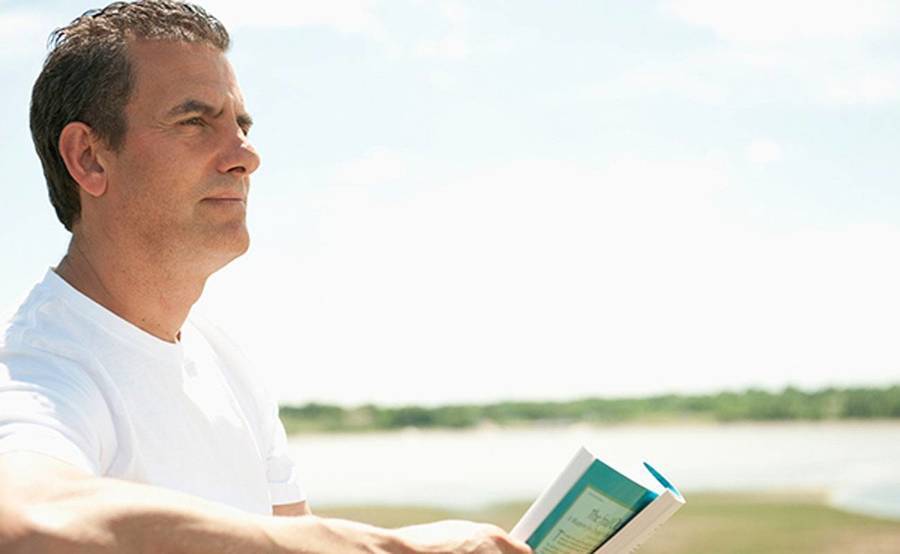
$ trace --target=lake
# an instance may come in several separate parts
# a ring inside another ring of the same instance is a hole
[[[300,467],[302,481],[313,505],[388,504],[433,505],[452,508],[481,506],[497,502],[534,498],[555,476],[582,443],[603,459],[627,467],[646,459],[689,496],[692,491],[824,491],[835,507],[900,519],[900,422],[889,422],[755,423],[692,425],[545,426],[516,429],[483,428],[461,431],[408,430],[392,433],[294,435],[289,439],[289,449]]]

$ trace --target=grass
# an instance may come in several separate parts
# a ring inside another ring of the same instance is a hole
[[[900,522],[851,514],[828,507],[821,495],[810,493],[726,494],[699,493],[686,495],[689,502],[640,549],[641,554],[893,554],[900,552]],[[460,511],[411,507],[363,507],[315,508],[319,515],[351,519],[386,527],[395,527],[443,519],[467,519],[490,522],[509,530],[529,505],[524,502],[496,505],[482,510]]]

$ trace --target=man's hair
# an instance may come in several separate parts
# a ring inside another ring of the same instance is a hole
[[[91,10],[51,34],[48,44],[50,50],[33,88],[30,113],[30,127],[36,150],[42,164],[51,202],[60,221],[70,232],[81,211],[78,185],[70,175],[60,154],[58,144],[62,129],[71,122],[78,121],[89,125],[95,135],[114,151],[118,151],[123,143],[127,128],[124,110],[133,89],[135,77],[128,55],[128,42],[135,40],[163,40],[207,44],[225,52],[231,40],[223,24],[198,6],[178,1],[143,0],[136,2],[115,2],[99,10]]]

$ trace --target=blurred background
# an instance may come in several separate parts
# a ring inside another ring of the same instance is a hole
[[[313,504],[396,524],[453,510],[511,524],[582,443],[612,458],[646,457],[686,490],[689,502],[648,549],[663,552],[894,552],[900,541],[900,429],[900,187],[900,6],[897,2],[649,0],[627,2],[418,0],[210,1],[200,3],[226,23],[234,38],[230,54],[255,123],[251,138],[263,156],[250,195],[251,252],[212,278],[197,310],[213,317],[237,339],[285,408],[283,413]],[[0,0],[0,162],[6,171],[0,214],[0,306],[13,307],[63,254],[69,236],[55,219],[28,132],[27,107],[49,32],[99,3]]]

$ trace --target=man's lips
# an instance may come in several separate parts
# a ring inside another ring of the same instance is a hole
[[[221,195],[218,195],[207,197],[202,200],[206,201],[229,202],[246,202],[246,197],[242,195],[230,194],[225,194]]]

